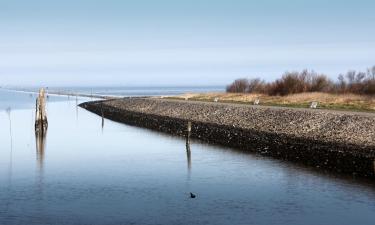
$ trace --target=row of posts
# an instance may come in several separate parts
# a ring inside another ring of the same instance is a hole
[[[319,102],[315,101],[313,101],[312,103],[311,101],[309,108],[315,109],[318,108]],[[257,98],[253,101],[253,105],[258,105],[260,104],[260,100],[261,99]],[[217,102],[218,102],[221,100],[217,97],[212,101]],[[186,102],[188,100],[190,99],[187,97],[185,97]]]

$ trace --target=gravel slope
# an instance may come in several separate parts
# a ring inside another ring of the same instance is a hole
[[[288,160],[300,162],[311,166],[364,176],[375,177],[375,114],[365,113],[289,108],[256,106],[235,104],[200,102],[162,99],[158,98],[126,98],[121,99],[83,103],[81,107],[112,120],[176,135],[186,136],[187,121],[192,123],[192,130],[191,137],[207,142],[228,146]]]
[[[287,134],[296,137],[324,140],[332,142],[342,142],[359,145],[375,147],[375,114],[368,113],[304,109],[297,109],[277,107],[270,107],[220,103],[196,102],[159,99],[140,99],[134,98],[108,101],[103,104],[125,110],[144,113],[177,118],[187,120],[213,123],[247,129],[253,129],[266,132]]]

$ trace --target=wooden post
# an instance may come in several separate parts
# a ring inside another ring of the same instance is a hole
[[[187,151],[190,151],[190,144],[191,128],[191,122],[189,122],[187,123],[186,138],[186,147]]]
[[[187,124],[187,131],[186,129],[187,133],[187,137],[190,138],[191,132],[192,127],[191,129],[192,124],[193,123],[189,122]]]
[[[103,109],[101,109],[102,123],[102,128],[104,128],[104,114]]]
[[[186,150],[187,158],[187,164],[189,172],[190,172],[191,168],[191,163],[192,165],[191,160],[191,153],[190,146],[191,145],[187,144],[186,148],[187,152]]]
[[[45,108],[46,106],[46,96],[44,88],[40,89],[39,94],[36,100],[36,104],[35,125],[35,131],[36,143],[37,157],[40,169],[42,169],[43,168],[43,164],[45,145],[46,134],[48,125],[47,117]]]
[[[45,108],[46,104],[45,99],[45,92],[43,88],[41,89],[40,89],[38,98],[36,100],[36,106],[35,125],[35,130],[38,132],[45,132],[48,126],[47,116],[46,113]]]
[[[187,123],[186,138],[186,146],[187,160],[189,173],[190,175],[191,165],[191,151],[190,144],[191,128],[191,122],[189,122]]]
[[[102,122],[102,130],[103,132],[104,124],[104,115],[103,102],[101,102],[100,105],[101,114]]]

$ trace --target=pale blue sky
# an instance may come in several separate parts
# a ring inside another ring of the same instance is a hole
[[[352,69],[363,70],[375,64],[375,1],[365,0],[325,0],[264,0],[260,1],[244,0],[107,0],[64,0],[58,1],[48,0],[0,0],[0,85],[123,85],[127,86],[154,85],[215,85],[226,84],[239,77],[259,77],[270,80],[289,70],[313,69],[327,74],[334,78],[340,73]]]

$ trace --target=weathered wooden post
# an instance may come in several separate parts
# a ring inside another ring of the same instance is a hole
[[[43,164],[45,147],[46,131],[47,133],[48,122],[46,112],[46,96],[45,91],[42,87],[39,92],[39,94],[36,100],[36,104],[35,125],[35,135],[36,141],[37,159],[41,170],[43,168]]]
[[[36,132],[44,132],[46,131],[48,126],[48,122],[45,108],[46,104],[45,97],[45,92],[43,88],[41,89],[40,89],[38,98],[36,100],[36,107],[35,124],[35,128]]]
[[[187,123],[186,138],[186,142],[187,150],[191,151],[190,150],[190,144],[191,128],[191,122],[189,122]]]
[[[102,124],[102,130],[104,127],[104,117],[103,104],[101,104],[101,110]]]
[[[191,154],[190,145],[187,144],[186,149],[187,147],[187,153],[186,151],[187,157],[187,164],[189,172],[190,172],[191,168],[191,163],[192,165],[191,160]]]
[[[188,169],[190,173],[191,167],[191,153],[190,144],[191,128],[191,122],[189,122],[187,123],[186,138],[186,149],[187,157]]]

